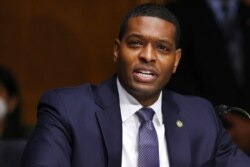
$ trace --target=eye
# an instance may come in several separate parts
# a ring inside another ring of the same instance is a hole
[[[169,50],[169,48],[163,44],[158,44],[157,48],[159,48],[157,49],[163,52],[168,52]]]
[[[132,41],[128,41],[128,46],[133,47],[139,47],[143,45],[143,42],[139,40],[130,40]]]
[[[170,49],[167,45],[163,44],[159,44],[156,46],[159,51],[165,53],[169,52],[170,50]]]

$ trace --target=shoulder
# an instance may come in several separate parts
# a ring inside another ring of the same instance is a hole
[[[166,91],[163,93],[168,94],[168,99],[165,100],[171,101],[172,105],[176,107],[180,116],[192,125],[199,127],[205,123],[207,123],[211,125],[210,127],[218,128],[219,124],[220,124],[218,118],[218,117],[214,109],[214,106],[206,99],[201,97],[186,95],[179,94],[171,91]],[[169,102],[164,101],[168,104]]]
[[[87,84],[79,85],[81,86],[69,87],[59,88],[51,89],[45,92],[41,97],[40,101],[52,101],[55,99],[59,98],[62,100],[68,100],[68,99],[72,100],[84,98],[92,98],[95,90],[96,86],[92,85],[88,83]]]
[[[173,100],[178,107],[180,112],[182,112],[192,116],[193,118],[197,117],[201,117],[206,115],[210,115],[210,117],[214,117],[215,115],[214,107],[211,103],[211,102],[204,98],[196,96],[188,95],[184,95],[173,92],[169,92],[172,94]]]
[[[38,104],[37,109],[37,113],[38,121],[45,120],[44,122],[50,118],[53,118],[54,121],[58,119],[58,122],[63,122],[63,124],[68,125],[72,125],[75,119],[76,120],[81,116],[79,115],[88,113],[88,115],[93,112],[94,109],[96,105],[95,102],[95,93],[96,86],[89,84],[84,84],[82,85],[73,87],[69,87],[59,88],[49,90],[42,95]]]
[[[88,83],[79,86],[71,87],[58,88],[49,90],[42,95],[39,102],[38,106],[38,110],[40,108],[51,106],[59,110],[67,108],[73,108],[75,109],[80,108],[87,105],[93,104],[95,100],[95,94],[96,86]]]
[[[199,108],[208,109],[213,109],[213,104],[212,106],[211,102],[204,98],[196,96],[188,95],[183,95],[172,91],[166,90],[164,90],[164,94],[167,94],[173,101],[175,103],[179,106],[178,107],[190,109],[201,109]]]

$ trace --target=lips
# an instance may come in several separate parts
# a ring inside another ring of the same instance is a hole
[[[153,82],[157,79],[158,75],[155,71],[154,69],[148,68],[139,68],[135,70],[134,69],[133,75],[136,81],[140,82],[149,83]]]

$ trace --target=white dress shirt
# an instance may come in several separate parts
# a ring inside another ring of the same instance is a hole
[[[122,121],[122,130],[123,128],[122,137],[122,167],[137,167],[138,159],[138,131],[140,124],[139,120],[136,114],[135,113],[143,107],[140,103],[123,88],[120,83],[118,79],[117,80],[117,84],[119,96],[121,113]],[[156,130],[158,138],[159,148],[159,153],[160,167],[169,167],[169,161],[167,149],[167,145],[165,137],[165,128],[163,123],[162,112],[162,91],[158,99],[153,105],[149,106],[151,108],[155,111],[155,114],[152,121]]]

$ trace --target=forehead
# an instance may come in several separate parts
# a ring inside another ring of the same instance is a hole
[[[133,17],[128,20],[127,29],[125,36],[135,33],[138,33],[144,36],[158,38],[169,40],[173,40],[174,42],[175,37],[176,29],[174,24],[170,22],[160,18],[147,16],[136,16],[138,17]]]

